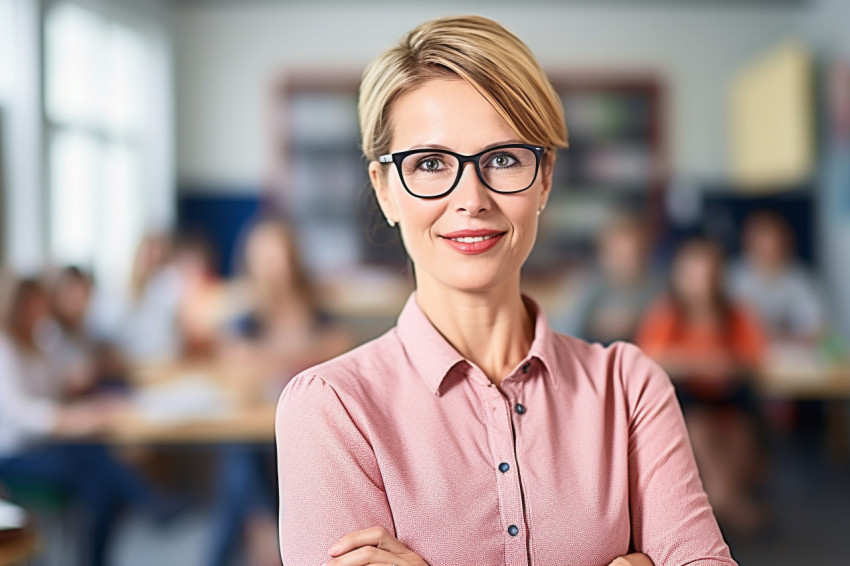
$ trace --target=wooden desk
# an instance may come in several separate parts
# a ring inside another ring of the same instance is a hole
[[[771,399],[810,401],[824,401],[826,427],[826,439],[828,450],[835,461],[844,462],[850,461],[850,440],[848,436],[848,418],[850,411],[850,362],[827,362],[810,353],[791,351],[791,355],[773,356],[759,373],[756,385],[758,393],[763,397]]]
[[[38,549],[38,541],[35,532],[29,528],[3,531],[0,531],[0,566],[13,566],[21,564],[34,556]]]
[[[137,413],[131,412],[121,416],[105,436],[105,440],[113,444],[161,444],[237,442],[274,442],[274,426],[275,404],[259,404],[255,406],[239,407],[219,417],[206,419],[202,418],[184,420],[177,422],[166,422],[152,421]]]
[[[828,363],[810,358],[808,359],[775,359],[767,363],[759,373],[756,385],[758,392],[764,397],[799,400],[850,400],[850,362]]]
[[[274,438],[274,422],[276,399],[260,398],[250,394],[243,382],[251,377],[232,369],[223,369],[210,362],[187,363],[180,362],[139,367],[133,372],[132,379],[137,390],[141,392],[188,379],[203,382],[219,393],[225,403],[220,412],[161,419],[152,418],[136,408],[120,413],[104,437],[107,442],[115,444],[147,444],[241,442],[272,442]]]

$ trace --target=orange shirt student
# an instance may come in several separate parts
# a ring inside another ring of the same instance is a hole
[[[731,305],[724,324],[691,324],[684,320],[670,300],[664,299],[655,304],[647,314],[636,341],[648,356],[659,361],[668,371],[674,379],[688,379],[695,387],[708,390],[721,390],[736,383],[741,374],[740,367],[753,368],[758,365],[764,352],[765,342],[763,334],[756,321],[747,310]]]
[[[699,397],[712,398],[722,397],[740,388],[760,363],[766,347],[764,334],[755,317],[744,308],[727,299],[722,289],[722,257],[718,249],[709,242],[695,240],[683,245],[672,268],[671,291],[649,309],[638,331],[636,342],[646,354],[660,363],[677,383],[679,389],[685,389]]]

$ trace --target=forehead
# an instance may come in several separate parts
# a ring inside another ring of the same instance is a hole
[[[431,80],[399,97],[391,111],[393,134],[391,150],[396,151],[426,146],[441,146],[463,153],[474,153],[489,145],[500,142],[519,141],[516,134],[488,101],[471,84],[459,79],[438,78]]]

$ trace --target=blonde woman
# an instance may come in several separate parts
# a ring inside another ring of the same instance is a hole
[[[520,270],[532,247],[551,188],[555,151],[568,143],[560,101],[527,46],[500,25],[481,16],[441,18],[422,24],[369,65],[362,80],[359,105],[363,147],[375,193],[387,221],[398,228],[414,267],[416,287],[393,329],[378,339],[298,375],[282,393],[277,418],[281,550],[284,564],[387,565],[403,566],[429,564],[734,565],[702,488],[679,407],[667,375],[636,348],[621,342],[605,348],[552,332],[536,302],[520,293]]]

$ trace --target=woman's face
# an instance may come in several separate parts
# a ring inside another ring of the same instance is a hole
[[[248,272],[255,282],[261,285],[277,286],[286,284],[292,280],[293,271],[290,262],[289,244],[279,230],[271,226],[263,226],[256,229],[249,238],[246,248],[246,264]]]
[[[538,212],[545,204],[550,192],[553,162],[548,153],[543,159],[535,182],[527,191],[513,194],[497,194],[481,183],[472,164],[467,164],[456,187],[447,196],[428,200],[415,197],[405,191],[394,164],[370,163],[370,176],[383,212],[387,218],[398,223],[406,249],[414,264],[418,285],[433,282],[459,290],[478,291],[493,288],[501,283],[518,280],[519,272],[535,241],[538,223]],[[391,111],[393,130],[390,152],[424,148],[439,148],[470,155],[496,145],[522,142],[491,105],[469,84],[461,80],[434,79],[398,98]],[[492,237],[486,245],[465,246],[451,238],[464,231],[473,231]]]
[[[679,296],[687,302],[703,303],[713,299],[719,276],[720,266],[716,257],[710,250],[699,248],[694,248],[683,251],[676,260],[673,267],[673,284]]]

